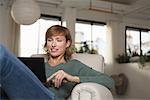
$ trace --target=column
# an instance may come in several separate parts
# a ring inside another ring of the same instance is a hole
[[[76,16],[76,8],[70,7],[66,7],[64,11],[64,14],[62,19],[63,21],[63,26],[65,26],[70,30],[72,39],[72,43],[74,46],[75,38],[75,30]]]

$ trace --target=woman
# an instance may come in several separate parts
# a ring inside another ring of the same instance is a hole
[[[108,76],[102,73],[96,71],[90,68],[86,65],[77,60],[71,60],[72,51],[71,53],[70,48],[72,41],[71,36],[69,30],[65,27],[57,25],[54,25],[47,30],[45,40],[45,48],[47,51],[48,58],[48,62],[46,63],[47,81],[53,82],[51,83],[54,85],[48,88],[56,95],[57,100],[62,100],[68,98],[69,94],[70,96],[71,91],[76,84],[84,82],[94,82],[105,86],[110,89],[113,87],[114,83],[114,81]]]

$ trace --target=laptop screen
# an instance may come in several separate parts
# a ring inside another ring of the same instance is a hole
[[[31,58],[33,57],[18,57],[18,59],[19,59],[33,72],[43,84],[44,83],[46,82],[46,76],[45,69],[44,58],[39,57],[33,58],[35,57]]]

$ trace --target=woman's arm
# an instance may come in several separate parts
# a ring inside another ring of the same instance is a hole
[[[86,68],[82,68],[79,73],[79,76],[77,76],[81,79],[80,80],[81,83],[86,82],[94,82],[102,85],[108,87],[106,88],[110,88],[109,89],[114,87],[114,80],[109,76],[103,73],[98,72],[92,69]]]
[[[80,79],[80,81],[81,83],[86,82],[94,82],[105,86],[110,89],[114,87],[114,81],[111,77],[104,73],[99,72],[93,69],[88,66],[77,60],[75,60],[74,63],[75,67],[79,69],[78,72],[78,76]]]
[[[92,69],[88,66],[84,64],[77,60],[72,60],[65,64],[61,65],[61,67],[54,71],[57,71],[55,72],[51,75],[50,76],[47,80],[47,81],[55,79],[54,83],[55,85],[55,87],[59,87],[64,80],[71,82],[79,83],[82,82],[80,83],[87,82],[94,82],[105,86],[109,88],[112,88],[114,84],[114,83],[113,79],[109,76],[105,74]]]

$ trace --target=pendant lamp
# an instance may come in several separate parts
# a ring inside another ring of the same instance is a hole
[[[40,13],[40,8],[36,1],[32,0],[15,0],[13,4],[12,5],[11,11],[11,15],[15,22],[19,24],[28,25],[32,24],[38,20],[40,16],[41,12]]]

